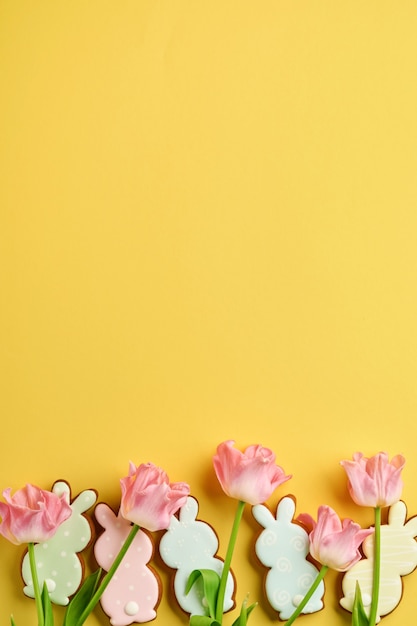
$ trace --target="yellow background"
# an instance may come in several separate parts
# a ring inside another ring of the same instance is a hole
[[[29,481],[48,489],[57,478],[70,480],[74,495],[84,488],[96,487],[100,499],[118,508],[119,478],[127,473],[129,460],[163,465],[172,480],[186,480],[200,503],[200,517],[216,527],[224,554],[235,505],[220,491],[210,461],[218,442],[231,438],[242,448],[256,442],[272,448],[292,480],[271,496],[271,507],[288,491],[297,496],[297,511],[314,513],[323,502],[367,525],[372,524],[372,514],[350,503],[340,460],[361,449],[367,456],[382,450],[407,456],[404,496],[411,516],[417,513],[416,414],[417,280],[417,5],[414,0],[373,0],[145,1],[137,0],[39,1],[0,0],[1,388],[2,450],[0,456],[0,487],[17,489]],[[238,585],[236,600],[261,600],[251,623],[266,626],[276,620],[261,592],[263,569],[251,557],[255,537],[260,529],[246,510],[233,565]],[[23,550],[1,539],[0,604],[2,625],[13,611],[18,626],[35,624],[34,604],[22,594],[19,565]],[[326,609],[302,620],[308,626],[349,625],[349,616],[338,608],[338,577],[331,572],[327,579]],[[404,597],[400,607],[383,621],[386,626],[413,622],[416,611],[417,573],[404,578]],[[187,618],[173,608],[165,592],[155,624],[187,624]],[[108,625],[108,619],[98,609],[89,624]],[[166,591],[170,572],[155,560]]]

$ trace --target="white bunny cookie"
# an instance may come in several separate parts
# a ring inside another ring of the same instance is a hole
[[[82,560],[78,553],[87,547],[91,540],[92,534],[91,525],[84,513],[93,506],[98,496],[94,490],[87,490],[80,493],[70,504],[72,511],[71,516],[61,524],[53,537],[47,541],[35,545],[34,550],[39,581],[41,589],[46,581],[51,601],[56,604],[66,606],[69,601],[69,597],[75,593],[81,583],[84,569]],[[22,576],[26,585],[24,589],[25,595],[34,598],[34,592],[28,553],[25,553],[22,564]],[[56,481],[51,490],[58,495],[65,494],[68,503],[70,503],[70,486],[64,481]]]
[[[192,571],[198,569],[210,569],[216,571],[220,576],[223,568],[223,561],[215,556],[218,549],[218,538],[212,527],[207,523],[197,519],[198,509],[198,503],[193,497],[189,496],[186,503],[179,511],[179,518],[172,516],[169,527],[161,539],[159,549],[162,560],[170,567],[177,570],[174,579],[174,590],[176,598],[181,608],[187,613],[194,615],[207,615],[207,610],[200,581],[195,583],[187,595],[185,591],[188,579]],[[224,612],[228,611],[234,607],[234,584],[233,575],[229,573],[226,589],[224,605]]]
[[[266,595],[270,604],[279,614],[280,619],[288,619],[308,591],[318,574],[317,568],[306,558],[309,551],[309,544],[308,535],[301,525],[293,522],[295,510],[295,501],[288,496],[281,499],[278,505],[275,518],[267,507],[261,504],[252,507],[252,513],[260,525],[264,527],[255,544],[255,552],[261,563],[270,569],[266,575],[265,586]],[[324,585],[322,581],[302,612],[311,613],[321,610],[323,606]]]
[[[417,543],[415,539],[417,535],[417,516],[406,521],[407,510],[404,502],[400,501],[390,507],[388,518],[388,524],[381,525],[381,557],[380,590],[377,614],[377,621],[383,616],[393,611],[401,600],[403,587],[401,577],[410,573],[417,567]],[[343,596],[340,601],[341,606],[351,612],[352,610],[357,580],[360,586],[365,610],[369,615],[372,591],[374,552],[374,534],[366,538],[363,544],[363,550],[366,557],[357,563],[344,575],[342,583]]]

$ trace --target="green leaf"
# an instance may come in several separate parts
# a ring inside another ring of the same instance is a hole
[[[352,610],[352,626],[369,626],[369,620],[365,612],[360,587],[358,582],[356,582],[356,586],[355,593],[354,602]]]
[[[248,607],[246,606],[247,604],[246,599],[242,604],[242,605],[239,617],[233,622],[232,626],[246,626],[249,616],[253,610],[257,605],[257,603],[254,603]]]
[[[43,611],[44,617],[44,626],[53,626],[54,622],[52,606],[49,594],[46,583],[44,581],[41,597]]]
[[[63,626],[77,626],[79,618],[95,592],[99,583],[103,569],[99,568],[98,570],[87,577],[82,585],[70,602],[65,613]]]
[[[16,626],[13,616],[12,615],[10,616],[11,626]]]
[[[221,626],[221,625],[216,619],[209,616],[193,615],[190,619],[190,623],[189,621],[190,626]]]
[[[203,569],[199,570],[193,570],[190,575],[187,582],[185,593],[188,594],[192,587],[198,580],[202,580],[203,590],[203,595],[206,601],[209,612],[209,616],[214,619],[215,615],[216,609],[216,604],[220,582],[220,576],[214,570],[208,569]],[[213,624],[216,622],[208,622]]]

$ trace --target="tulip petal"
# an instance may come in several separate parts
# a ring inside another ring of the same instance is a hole
[[[387,452],[381,452],[369,458],[364,457],[362,453],[358,452],[353,455],[353,460],[345,460],[340,462],[346,472],[348,480],[348,490],[354,502],[361,506],[380,507],[390,506],[400,499],[403,487],[403,483],[401,473],[405,463],[405,458],[401,455],[396,455],[390,462]]]
[[[120,480],[122,494],[120,512],[123,517],[139,526],[151,531],[166,529],[169,525],[171,517],[185,502],[190,490],[187,483],[169,483],[169,479],[165,471],[151,463],[141,464],[138,468],[131,462],[129,466],[129,474]]]
[[[227,440],[217,446],[217,451],[212,460],[217,477],[224,492],[229,496],[253,505],[265,502],[272,494],[276,487],[292,477],[286,476],[283,468],[275,464],[275,454],[269,449],[258,444],[249,446],[243,453],[234,447],[234,440]]]
[[[337,571],[346,571],[361,558],[359,548],[365,538],[374,531],[371,529],[363,529],[357,524],[350,519],[340,520],[336,512],[329,506],[320,506],[318,510],[317,522],[313,524],[313,530],[309,533],[310,547],[310,552],[313,558],[322,564]],[[303,516],[308,520],[308,516]]]

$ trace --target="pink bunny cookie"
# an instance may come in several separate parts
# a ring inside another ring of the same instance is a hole
[[[153,620],[156,616],[156,608],[160,599],[160,581],[155,571],[147,565],[153,556],[154,546],[151,537],[140,529],[99,601],[104,611],[110,618],[110,623],[114,626],[126,626],[135,622],[142,623]],[[106,504],[100,503],[95,510],[96,519],[105,530],[95,543],[94,552],[97,562],[104,570],[108,571],[132,527],[129,521],[118,515]]]
[[[400,501],[390,507],[388,517],[388,524],[381,525],[381,555],[380,594],[377,613],[377,621],[383,616],[393,611],[401,600],[403,587],[401,577],[411,573],[417,566],[417,543],[415,539],[417,535],[417,517],[413,517],[406,522],[407,511],[404,502]],[[366,557],[354,565],[343,577],[342,584],[343,596],[340,601],[341,606],[351,612],[352,610],[357,580],[360,586],[365,610],[369,615],[372,592],[374,536],[370,534],[363,543],[363,550]]]
[[[279,612],[279,617],[283,620],[288,619],[308,591],[318,574],[318,570],[307,558],[309,547],[308,534],[301,525],[293,521],[295,510],[295,501],[288,496],[281,499],[278,505],[275,517],[265,505],[260,504],[252,507],[252,512],[255,518],[264,529],[260,534],[255,545],[255,551],[259,561],[269,569],[265,582],[265,591],[269,602],[274,609]],[[318,587],[302,612],[312,613],[323,609],[324,584],[322,580]]]
[[[80,493],[70,504],[72,511],[71,516],[61,524],[53,537],[47,541],[35,545],[35,555],[39,581],[41,589],[45,581],[52,602],[64,606],[68,604],[70,596],[76,592],[82,580],[84,568],[83,562],[79,553],[89,545],[92,537],[92,530],[90,520],[83,514],[96,503],[97,495],[94,490],[87,490]],[[22,562],[22,576],[25,583],[24,591],[25,595],[34,598],[34,592],[28,554],[26,553]],[[56,481],[51,490],[58,495],[65,494],[68,503],[70,503],[70,486],[64,481]]]
[[[202,586],[198,580],[187,595],[185,591],[187,582],[192,571],[196,569],[210,569],[215,571],[220,575],[223,568],[223,561],[215,556],[218,549],[218,538],[212,527],[207,523],[197,519],[198,509],[198,502],[192,497],[188,497],[186,503],[179,511],[179,518],[172,516],[169,527],[161,539],[159,549],[162,560],[170,567],[176,569],[174,580],[174,590],[177,601],[183,611],[192,615],[207,615],[207,609],[203,595]],[[224,612],[228,611],[234,607],[234,577],[229,573],[226,590],[224,605]]]

